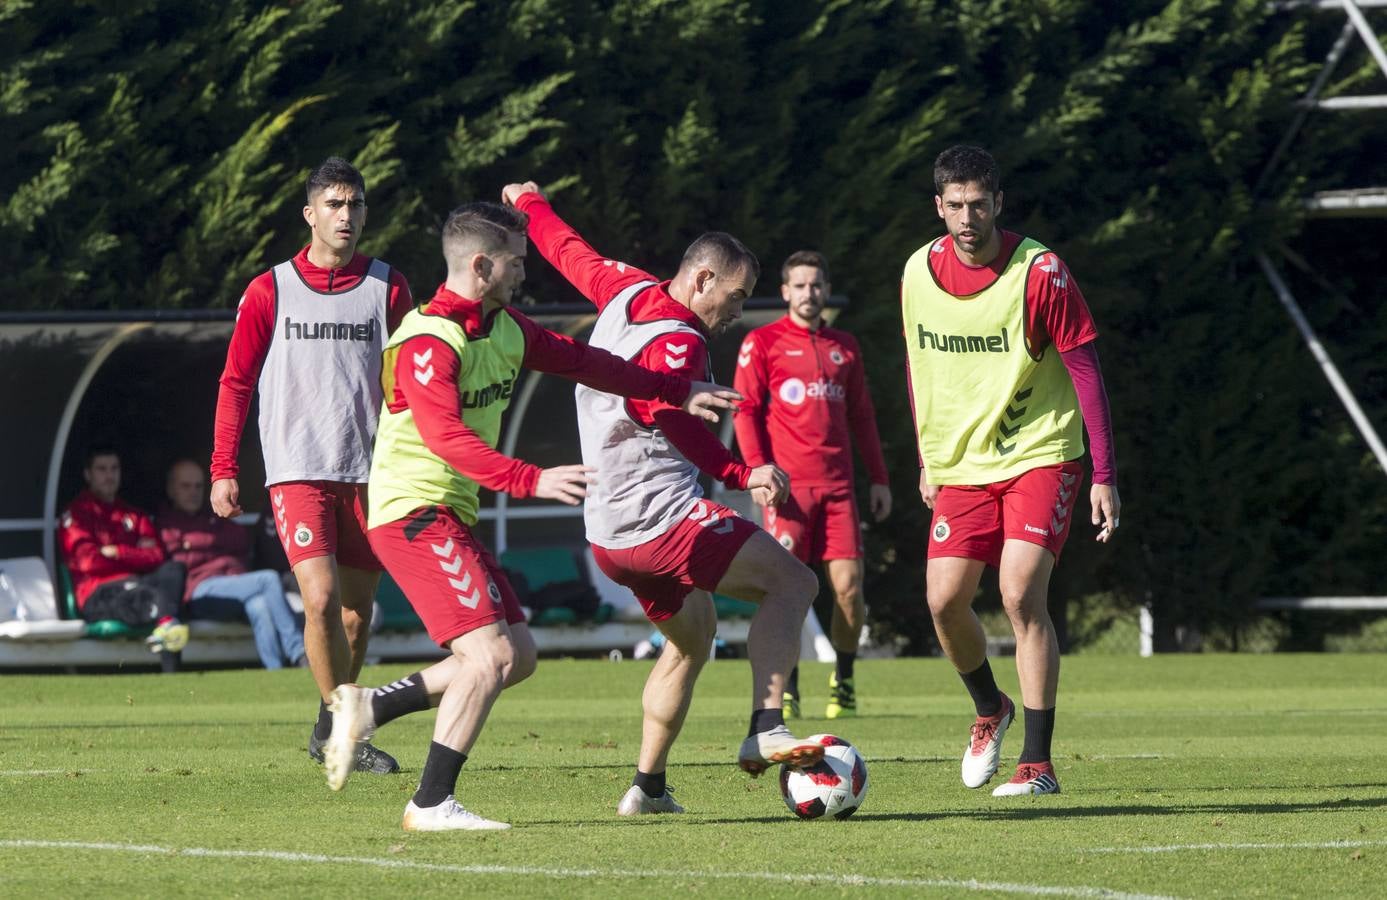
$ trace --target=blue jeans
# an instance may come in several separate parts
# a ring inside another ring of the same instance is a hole
[[[271,570],[260,570],[243,574],[211,577],[199,583],[193,592],[189,605],[189,618],[222,621],[249,621],[253,631],[256,649],[266,669],[277,669],[296,662],[305,654],[302,634],[285,596],[279,574]]]

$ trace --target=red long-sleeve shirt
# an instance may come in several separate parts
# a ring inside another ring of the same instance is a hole
[[[228,348],[226,364],[221,378],[214,425],[214,443],[210,470],[213,481],[238,475],[237,451],[254,392],[269,348],[275,325],[275,291],[272,271],[266,271],[251,281],[239,303],[236,321]],[[367,274],[372,258],[358,253],[343,267],[332,269],[317,266],[308,260],[308,247],[304,247],[291,261],[310,288],[322,294],[342,293],[356,287]],[[386,329],[393,331],[407,312],[413,308],[413,300],[407,280],[399,271],[391,268]]]
[[[460,360],[449,344],[434,335],[420,334],[406,340],[397,356],[393,391],[386,401],[395,413],[408,406],[425,445],[451,467],[486,488],[520,498],[533,496],[541,470],[539,466],[509,457],[489,445],[462,421],[457,388]],[[441,286],[422,314],[449,318],[462,326],[469,339],[482,339],[490,332],[495,315],[507,314],[519,325],[525,339],[524,367],[565,377],[605,392],[662,398],[658,401],[677,409],[687,399],[691,386],[688,380],[639,368],[605,351],[552,332],[513,309],[498,310],[483,318],[481,301],[467,299]],[[414,356],[432,350],[433,377],[423,384],[414,375]]]
[[[850,485],[853,479],[852,444],[856,444],[873,484],[887,484],[889,480],[876,425],[874,407],[867,389],[863,362],[857,341],[849,333],[823,325],[813,331],[786,317],[748,333],[739,351],[734,387],[744,396],[734,420],[738,445],[747,464],[755,467],[772,461],[787,472],[796,486]]]
[[[516,200],[516,207],[529,216],[528,233],[536,248],[571,283],[600,310],[626,288],[641,281],[659,282],[641,291],[630,303],[632,322],[671,320],[694,326],[701,340],[690,340],[686,332],[674,331],[654,338],[632,362],[651,370],[691,380],[708,371],[707,329],[693,312],[675,300],[668,292],[669,283],[633,266],[603,257],[555,213],[547,201],[537,193],[525,193]],[[745,489],[752,469],[735,458],[702,421],[665,401],[627,400],[629,416],[644,426],[656,425],[691,463],[732,489]],[[686,352],[674,357],[665,351],[667,337],[679,345],[691,344]]]
[[[245,527],[232,520],[221,518],[208,509],[192,514],[170,507],[164,507],[157,513],[156,522],[160,541],[168,557],[184,563],[187,568],[184,600],[189,600],[198,584],[211,577],[242,574],[248,571],[246,563],[250,552],[250,537]]]
[[[85,489],[72,502],[60,518],[58,536],[63,558],[72,575],[74,594],[80,610],[88,597],[100,584],[147,573],[159,567],[166,557],[151,519],[147,513],[117,498],[111,503],[104,502]],[[115,557],[108,557],[101,553],[102,546],[115,546]]]

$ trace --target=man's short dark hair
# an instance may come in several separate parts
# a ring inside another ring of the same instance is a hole
[[[337,186],[354,187],[364,200],[366,189],[365,181],[360,171],[344,159],[334,156],[326,159],[310,173],[306,185],[307,202],[311,204],[316,194],[330,187]]]
[[[459,206],[450,213],[443,227],[441,239],[443,253],[451,271],[455,265],[460,265],[469,254],[479,252],[493,252],[504,249],[511,234],[525,236],[529,216],[515,208],[494,202],[478,201]]]
[[[937,195],[942,195],[947,184],[958,184],[977,183],[994,196],[1000,189],[1000,185],[996,162],[986,150],[973,145],[956,145],[940,153],[934,164],[934,181]]]
[[[782,284],[788,284],[791,270],[796,267],[807,266],[819,269],[825,282],[830,281],[829,270],[824,256],[820,252],[809,250],[801,250],[791,254],[785,260],[781,268],[781,274]]]
[[[106,456],[114,456],[119,462],[120,456],[118,451],[113,445],[107,444],[96,444],[89,447],[85,453],[83,466],[84,470],[90,468],[97,457]]]
[[[707,232],[696,239],[687,249],[681,262],[680,269],[703,265],[722,275],[727,275],[744,267],[753,279],[759,278],[760,272],[759,260],[741,241],[726,232]]]

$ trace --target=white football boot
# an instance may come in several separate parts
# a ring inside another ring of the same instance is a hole
[[[487,819],[468,811],[456,802],[453,795],[449,795],[442,803],[433,807],[421,808],[411,800],[408,804],[404,813],[402,824],[404,830],[415,832],[430,832],[460,830],[506,830],[512,828],[509,824]]]
[[[963,756],[961,770],[963,783],[970,788],[977,788],[986,784],[998,770],[1003,737],[1014,718],[1014,705],[1010,698],[1002,693],[1003,707],[997,715],[990,717],[977,717],[970,730],[970,740]]]
[[[748,736],[741,745],[738,762],[739,766],[754,777],[758,776],[773,764],[782,763],[797,768],[812,766],[822,760],[824,747],[816,742],[796,738],[785,725],[781,724],[767,731]]]
[[[345,785],[351,773],[356,769],[359,748],[374,734],[375,724],[371,701],[373,689],[351,684],[338,685],[332,692],[329,707],[333,714],[332,732],[323,748],[325,772],[328,786],[335,791],[340,791]]]
[[[650,797],[639,787],[633,784],[624,795],[617,807],[617,815],[624,816],[663,813],[684,813],[685,809],[675,801],[669,788],[659,797]]]

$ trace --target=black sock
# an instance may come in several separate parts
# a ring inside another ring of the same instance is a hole
[[[171,652],[164,649],[159,652],[161,672],[166,673],[175,673],[181,670],[181,652]]]
[[[836,652],[836,672],[837,682],[841,683],[854,677],[854,665],[856,656],[856,652]]]
[[[332,714],[325,701],[320,701],[320,707],[317,720],[313,732],[315,738],[319,740],[326,740],[330,737],[333,719]]]
[[[974,702],[977,715],[983,717],[996,716],[1001,710],[1003,701],[1001,693],[996,684],[989,662],[985,659],[981,666],[969,673],[959,673]]]
[[[413,798],[415,805],[422,808],[437,806],[454,793],[456,784],[461,769],[468,755],[436,742],[431,742],[428,755],[421,776],[421,782]]]
[[[1019,759],[1019,763],[1035,763],[1051,761],[1051,743],[1055,720],[1055,707],[1043,710],[1024,708],[1025,733],[1023,746]]]
[[[799,697],[798,681],[799,670],[797,665],[791,669],[787,679],[785,691],[795,697]]]
[[[374,720],[377,727],[407,714],[430,709],[430,699],[422,677],[422,673],[417,672],[402,679],[375,689],[372,693],[371,703]]]
[[[748,736],[771,730],[776,727],[784,725],[783,710],[779,707],[772,709],[759,709],[753,711]]]
[[[639,788],[648,796],[652,798],[659,798],[666,792],[666,774],[663,772],[651,774],[637,770],[632,783]]]

